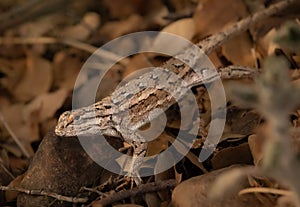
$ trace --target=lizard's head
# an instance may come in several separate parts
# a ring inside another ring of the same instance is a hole
[[[72,111],[67,111],[62,114],[61,115],[56,126],[55,130],[55,134],[59,136],[69,137],[76,136],[85,135],[89,134],[91,130],[92,130],[96,123],[91,123],[96,121],[94,117],[95,116],[92,117],[88,116],[92,114],[88,113],[85,113],[85,111],[79,110],[74,110]]]
[[[55,134],[59,136],[76,136],[76,134],[74,124],[74,120],[75,118],[71,111],[67,111],[60,115],[60,116],[55,129]]]

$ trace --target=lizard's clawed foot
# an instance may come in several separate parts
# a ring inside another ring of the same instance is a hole
[[[117,187],[116,190],[119,191],[120,189],[127,188],[125,187],[129,185],[130,182],[130,188],[132,189],[134,187],[134,183],[137,187],[138,186],[142,183],[142,180],[139,175],[133,176],[132,173],[129,173],[125,175],[122,179],[122,184]]]
[[[140,176],[139,171],[143,163],[143,160],[146,153],[147,143],[140,143],[136,146],[133,146],[134,151],[132,159],[128,170],[126,175],[124,176],[127,177],[130,181],[131,179],[131,186],[133,186],[133,181],[136,185],[136,186],[140,185],[142,182],[142,180]]]
[[[125,175],[125,176],[129,183],[130,180],[131,182],[131,189],[133,186],[135,182],[136,186],[140,185],[142,182],[142,180],[138,172],[130,172]]]

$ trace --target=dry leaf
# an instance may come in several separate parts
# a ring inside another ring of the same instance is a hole
[[[151,12],[151,10],[156,10],[160,8],[162,6],[160,1],[158,0],[145,1],[143,0],[128,0],[125,2],[122,0],[104,0],[104,4],[108,7],[109,11],[109,13],[113,19],[123,19],[133,14],[143,14],[147,12]]]
[[[143,206],[135,204],[120,204],[116,205],[113,205],[113,207],[143,207]],[[92,206],[93,207],[104,207],[102,205],[98,205],[96,201]]]
[[[30,120],[25,120],[23,116],[23,111],[26,105],[22,104],[14,104],[16,105],[12,105],[7,108],[5,108],[1,109],[4,119],[18,138],[19,140],[23,142],[25,146],[30,145],[31,142],[36,141],[40,139],[39,134],[38,122],[34,113],[32,117],[30,117]],[[10,134],[6,136],[10,137]],[[4,131],[7,133],[5,129]]]
[[[158,156],[156,164],[154,168],[155,180],[156,181],[161,181],[170,179],[174,178],[174,168],[172,167],[166,170],[162,171],[162,169],[165,169],[167,165],[172,166],[176,164],[176,160],[174,159],[174,155],[171,153],[166,151],[162,154],[159,155],[161,156]],[[164,191],[157,192],[157,193],[161,200],[166,201],[164,200],[169,200],[170,196],[170,194],[168,190],[162,190]]]
[[[195,33],[201,37],[204,37],[213,34],[222,30],[224,26],[237,21],[242,18],[247,16],[248,14],[247,10],[242,0],[228,0],[225,2],[221,0],[210,0],[203,3],[204,4],[199,4],[196,10],[194,15],[195,23]]]
[[[195,23],[196,33],[200,39],[215,33],[219,32],[224,29],[228,27],[242,18],[248,15],[247,9],[242,0],[230,0],[225,3],[220,0],[212,0],[210,1],[206,1],[202,4],[199,4],[194,16]],[[255,66],[256,61],[253,57],[252,50],[252,44],[247,34],[245,33],[225,43],[222,47],[222,54],[233,64],[240,65]],[[217,59],[213,61],[218,64],[219,60]]]
[[[63,21],[66,21],[66,15],[62,13],[51,13],[51,14],[38,18],[33,21],[28,21],[24,24],[20,26],[19,31],[20,35],[23,37],[39,37],[54,29],[55,29],[55,27]]]
[[[177,183],[181,183],[183,178],[183,174],[178,172],[175,167],[175,179]]]
[[[242,183],[241,182],[242,178],[246,178],[245,174],[245,170],[240,166],[230,166],[232,167],[225,168],[218,170],[212,172],[216,173],[219,172],[219,173],[213,183],[209,192],[208,191],[209,195],[210,198],[219,199],[227,197],[227,194],[237,190],[237,188],[242,189],[242,185],[237,185]]]
[[[118,64],[113,65],[110,69],[105,75],[101,81],[100,85],[98,87],[96,96],[96,100],[100,100],[111,94],[116,88],[122,79],[122,72],[124,71],[124,67]]]
[[[210,61],[212,62],[215,67],[215,68],[219,68],[223,66],[222,62],[221,61],[216,52],[213,52],[208,56]]]
[[[292,55],[292,58],[298,67],[299,69],[300,65],[300,53]]]
[[[40,134],[43,136],[47,134],[50,130],[54,126],[57,124],[57,118],[55,117],[48,119],[44,121],[41,123],[40,124]]]
[[[220,169],[235,164],[252,164],[253,160],[251,154],[248,143],[244,143],[237,146],[229,147],[222,149],[219,151],[215,152],[215,154],[210,161],[211,163],[212,169]]]
[[[258,39],[256,43],[259,50],[263,56],[265,56],[273,54],[276,48],[278,48],[278,46],[277,44],[273,42],[273,40],[276,34],[276,29],[272,29],[266,34],[262,37]]]
[[[52,67],[51,63],[47,60],[36,55],[36,54],[29,52],[27,58],[27,67],[24,76],[16,86],[15,90],[13,91],[14,97],[18,100],[23,101],[27,101],[38,95],[49,91],[52,81]]]
[[[194,23],[193,19],[189,18],[185,18],[187,19],[182,19],[175,22],[166,27],[161,31],[163,32],[170,33],[169,35],[167,34],[161,33],[163,34],[158,34],[153,43],[152,47],[157,51],[159,51],[164,55],[172,56],[177,54],[181,52],[188,46],[190,42],[186,40],[191,40],[194,35]],[[174,34],[176,38],[171,38]],[[183,41],[179,41],[177,40],[181,40],[181,36]],[[174,41],[176,41],[176,44],[174,44]],[[155,55],[151,55],[152,58]]]
[[[87,12],[81,21],[81,22],[74,26],[67,27],[66,29],[62,31],[61,35],[65,37],[65,38],[69,38],[84,41],[82,40],[87,40],[88,38],[91,34],[94,31],[99,27],[101,20],[101,18],[97,13],[93,12]]]
[[[20,160],[21,157],[25,155],[18,145],[16,145],[16,143],[11,140],[9,140],[9,142],[3,144],[2,147],[17,158],[18,159]],[[28,153],[30,157],[33,157],[34,153],[34,151],[31,145],[31,142],[28,141],[23,139],[20,139],[22,145]],[[15,164],[14,162],[14,165],[18,165],[18,164],[17,160]],[[25,167],[21,169],[23,170]],[[35,141],[37,141],[36,139]]]
[[[276,206],[281,207],[290,207],[297,206],[298,202],[298,198],[297,198],[296,194],[290,194],[292,195],[287,195],[281,196],[278,198]]]
[[[163,32],[165,32],[177,35],[182,37],[186,39],[191,41],[195,33],[195,23],[193,18],[184,18],[186,19],[181,19],[176,21],[165,27],[162,31]]]
[[[239,141],[246,137],[246,135],[238,134],[231,133],[230,134],[230,130],[228,130],[229,132],[227,133],[223,133],[219,142],[219,143],[225,141],[230,142],[234,141],[233,142]]]
[[[165,152],[161,154],[157,157],[157,161],[154,169],[154,173],[156,178],[156,180],[164,180],[165,178],[169,178],[170,176],[169,172],[165,171],[166,173],[164,174],[162,169],[166,169],[164,168],[169,165],[172,166],[176,164],[176,161],[173,154],[171,152],[165,151]],[[173,169],[170,170],[173,171]],[[175,164],[170,164],[173,163]],[[162,173],[159,173],[160,172]]]
[[[0,67],[0,72],[4,74],[4,77],[0,79],[0,85],[12,93],[13,93],[15,87],[23,77],[25,72],[26,72],[26,60],[22,58],[11,61],[7,59],[2,59],[1,57],[0,61],[1,69]]]
[[[259,137],[255,134],[249,136],[248,141],[252,156],[253,156],[254,163],[256,166],[260,164],[258,163],[261,163],[263,156],[263,148],[264,140],[260,137]]]
[[[123,77],[125,77],[130,74],[140,69],[146,68],[148,67],[150,67],[154,66],[149,62],[149,60],[145,54],[137,54],[132,58],[127,66],[123,75]]]
[[[82,64],[82,62],[77,57],[73,57],[65,51],[60,51],[62,52],[57,52],[54,57],[53,63],[54,73],[54,86],[58,87],[59,88],[64,88],[69,91],[73,90],[74,89],[75,81],[77,81],[78,86],[87,81],[87,73],[85,77],[83,74],[79,77],[83,78],[81,80],[77,80],[77,76],[81,68]]]
[[[46,16],[41,16],[38,18],[33,19],[33,21],[27,21],[19,27],[17,27],[17,34],[21,36],[22,37],[37,38],[37,39],[55,30],[54,34],[56,35],[57,26],[61,24],[69,19],[68,16],[61,12],[60,13],[56,12],[53,13],[51,13],[44,15]],[[47,48],[47,45],[43,44],[34,44],[31,46],[31,50],[41,55],[45,53]]]
[[[21,157],[23,153],[22,152],[18,146],[14,143],[5,143],[3,144],[2,145],[3,149],[4,149],[16,157],[19,158]]]
[[[151,15],[150,13],[149,15],[151,19],[151,22],[150,23],[154,24],[152,25],[157,25],[158,27],[163,28],[170,23],[170,21],[164,18],[169,14],[169,13],[166,7],[161,7],[156,10],[151,11]]]
[[[6,191],[5,196],[6,194],[6,201],[11,201],[16,200],[17,196],[18,196],[19,192],[13,191]],[[11,182],[10,183],[8,186],[9,187],[20,187],[21,182],[23,179],[24,175],[21,175],[17,177]]]
[[[222,54],[234,65],[241,65],[251,67],[255,67],[256,63],[256,61],[252,54],[251,49],[252,51],[253,46],[250,39],[248,34],[247,33],[243,33],[237,37],[232,40],[230,40],[223,45],[222,50]]]
[[[232,166],[230,167],[213,171],[203,175],[194,177],[180,183],[173,191],[172,198],[172,202],[173,206],[182,207],[225,207],[238,207],[242,206],[245,207],[260,206],[261,203],[257,200],[255,196],[253,195],[238,196],[237,194],[238,190],[249,186],[248,182],[245,175],[238,183],[237,179],[242,177],[243,173],[241,167],[242,166]],[[217,180],[219,181],[217,185],[213,183]],[[223,176],[223,172],[227,176]],[[209,199],[214,195],[213,199]]]
[[[2,93],[0,96],[0,107],[1,105],[0,109],[3,108],[9,107],[10,104],[11,106],[10,98],[5,96],[2,96]]]
[[[155,155],[168,148],[168,135],[164,132],[158,137],[150,142],[149,142],[147,151],[147,155],[145,156],[150,156]]]
[[[161,205],[160,206],[161,201],[157,194],[155,193],[146,193],[145,196],[145,202],[147,203],[147,207],[160,207]]]
[[[295,2],[282,11],[277,13],[277,14],[259,21],[255,24],[250,27],[250,31],[252,35],[254,40],[256,40],[263,36],[270,30],[273,28],[276,28],[283,23],[289,20],[294,20],[300,17],[299,13],[300,5],[300,1],[295,1]]]
[[[43,94],[38,96],[24,108],[23,113],[24,119],[29,121],[31,118],[32,114],[36,113],[40,116],[38,116],[38,122],[42,122],[49,118],[53,117],[56,111],[61,107],[65,100],[68,94],[66,90],[65,89],[61,89],[57,91],[52,93]]]
[[[201,162],[200,162],[198,157],[191,152],[189,150],[187,146],[191,143],[186,143],[184,144],[178,141],[179,142],[175,142],[175,138],[166,134],[167,133],[163,133],[164,137],[164,139],[166,139],[175,147],[176,151],[182,155],[186,156],[189,160],[203,172],[207,172],[207,171]],[[182,139],[181,141],[183,141]]]
[[[226,123],[227,127],[225,133],[234,135],[232,134],[248,135],[253,134],[253,133],[256,128],[260,124],[261,118],[261,117],[258,113],[253,110],[251,110],[241,109],[235,106],[233,106],[228,108],[226,118]]]
[[[194,5],[200,1],[196,0],[198,1],[188,0],[170,0],[170,2],[174,8],[176,12],[180,11],[185,10],[187,9],[196,6]]]
[[[140,16],[135,14],[132,14],[126,19],[119,21],[111,21],[107,23],[101,28],[99,36],[100,35],[106,41],[108,41],[114,39],[123,35],[126,34],[142,30],[147,27],[146,26],[144,19]]]
[[[14,175],[18,175],[24,172],[26,168],[27,170],[28,168],[28,167],[31,161],[30,159],[14,157],[15,156],[10,156],[9,158],[10,162],[10,166],[11,170]],[[33,154],[32,155],[33,157]]]

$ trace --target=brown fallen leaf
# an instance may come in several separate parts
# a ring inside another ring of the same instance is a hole
[[[11,201],[16,200],[17,196],[18,196],[19,192],[13,191],[6,191],[5,193],[6,197],[6,201]],[[20,187],[20,184],[24,177],[24,175],[21,175],[17,177],[11,182],[10,183],[8,186],[9,187]]]
[[[4,108],[9,107],[7,106],[11,105],[10,98],[5,96],[1,96],[0,94],[0,103],[1,109],[3,107]]]
[[[194,20],[191,18],[185,18],[172,23],[164,28],[164,29],[161,31],[171,35],[162,34],[158,34],[154,41],[152,47],[156,49],[155,50],[163,52],[164,51],[168,52],[170,54],[160,54],[163,55],[172,56],[177,54],[181,52],[184,48],[188,46],[188,45],[185,40],[191,40],[194,35],[195,28],[194,24]],[[174,45],[171,38],[170,40],[170,38],[172,34],[178,37],[178,40],[181,36],[184,41],[177,41]],[[151,54],[150,57],[153,57],[157,54]]]
[[[118,21],[111,21],[107,23],[100,28],[100,30],[99,35],[105,40],[103,41],[108,41],[114,39],[123,35],[126,34],[142,30],[145,28],[146,28],[146,24],[143,18],[140,16],[136,14],[132,14],[126,19]]]
[[[175,175],[175,171],[174,167],[169,168],[169,169],[159,173],[156,172],[161,171],[161,169],[164,169],[166,165],[170,165],[170,163],[174,163],[175,166],[174,154],[173,156],[172,153],[165,152],[167,153],[163,154],[160,154],[162,155],[158,157],[155,167],[154,166],[155,181],[162,181],[170,179],[173,179]],[[168,190],[165,190],[157,192],[157,194],[162,201],[166,201],[170,200],[170,191]]]
[[[149,143],[147,151],[147,155],[145,156],[150,156],[155,155],[159,153],[168,148],[168,135],[164,132],[158,137],[150,142]]]
[[[210,0],[198,5],[194,15],[195,25],[195,31],[196,35],[198,35],[203,38],[204,37],[213,34],[222,30],[226,26],[227,26],[231,23],[235,22],[244,17],[248,15],[248,13],[244,3],[242,0],[229,0],[225,2],[221,0]]]
[[[73,57],[69,52],[64,50],[56,53],[53,60],[54,80],[54,86],[60,88],[65,88],[65,89],[70,91],[74,89],[75,82],[82,65],[82,61],[77,57]],[[81,75],[81,80],[77,82],[78,86],[79,86],[86,81],[87,81],[87,76]]]
[[[270,55],[274,53],[275,49],[278,48],[278,45],[272,41],[276,34],[276,29],[272,29],[266,34],[260,38],[256,41],[257,47],[260,53],[264,56]]]
[[[3,76],[0,80],[0,85],[7,90],[12,93],[14,92],[15,87],[23,77],[25,72],[26,72],[26,60],[23,58],[19,58],[13,61],[11,61],[8,59],[1,58],[0,61],[1,69],[0,67],[0,72],[4,74],[4,78]]]
[[[32,101],[28,104],[25,107],[23,111],[24,120],[29,121],[31,118],[32,114],[37,113],[38,115],[38,122],[42,122],[49,118],[53,117],[56,111],[61,107],[65,100],[68,94],[66,89],[61,89],[52,93],[46,93],[38,96]]]
[[[254,131],[261,121],[261,117],[256,111],[252,110],[242,109],[238,107],[234,106],[232,106],[228,108],[226,118],[226,128],[224,132],[224,134],[233,134],[248,135],[253,134]]]
[[[19,140],[23,142],[25,146],[29,146],[31,142],[36,141],[40,139],[39,133],[38,122],[36,118],[36,114],[32,115],[29,120],[25,120],[23,116],[23,111],[26,105],[22,104],[15,104],[5,108],[1,109],[1,113],[3,114],[4,119],[10,127],[11,129],[18,138]],[[3,136],[7,137],[11,137],[10,136],[6,130],[2,130],[7,134]],[[0,126],[2,127],[2,123]],[[29,151],[33,151],[32,149]]]
[[[39,18],[34,19],[34,21],[29,21],[21,25],[20,26],[17,32],[18,32],[21,37],[40,37],[50,32],[51,30],[56,29],[57,25],[61,24],[61,23],[66,21],[69,18],[63,13],[53,13],[41,17]]]
[[[212,165],[212,169],[220,169],[235,164],[252,164],[253,160],[251,154],[248,143],[244,143],[237,146],[229,147],[222,149],[219,151],[217,151],[210,161],[211,165]]]
[[[253,55],[251,51],[253,47],[253,43],[252,45],[249,35],[247,33],[243,33],[237,37],[232,40],[228,41],[222,48],[222,54],[234,65],[241,65],[251,67],[255,67],[256,64],[256,60]]]
[[[179,184],[174,190],[172,196],[172,202],[174,206],[181,207],[212,207],[210,206],[219,207],[238,207],[242,206],[244,207],[261,206],[261,203],[256,199],[255,195],[247,195],[239,196],[237,195],[239,190],[249,186],[246,176],[238,182],[235,182],[235,177],[232,176],[223,182],[230,183],[234,184],[234,188],[226,189],[226,196],[223,196],[219,199],[210,199],[211,191],[213,187],[216,180],[224,173],[229,173],[233,170],[239,170],[242,166],[230,166],[232,167],[225,168],[218,170],[213,171],[209,173],[199,176],[191,178]],[[217,191],[219,188],[213,188]],[[220,188],[221,186],[217,186]]]
[[[145,200],[147,204],[148,207],[157,207],[161,206],[160,203],[161,205],[161,201],[160,199],[156,193],[146,193],[145,196]]]
[[[123,77],[125,77],[138,70],[141,69],[149,67],[153,67],[153,66],[150,62],[146,55],[147,54],[138,54],[131,58],[123,74]]]
[[[113,205],[113,207],[143,207],[141,205],[133,204],[119,204],[117,205]],[[101,207],[97,204],[93,204],[95,205],[92,205],[92,207]]]
[[[300,66],[300,53],[292,55],[292,58],[299,68]]]
[[[38,95],[49,91],[52,81],[52,67],[51,63],[47,60],[31,52],[27,52],[27,65],[26,70],[24,74],[24,76],[16,86],[13,92],[14,97],[18,100],[23,101],[27,101],[33,98]]]
[[[150,10],[156,10],[163,6],[160,0],[145,1],[143,0],[127,0],[126,3],[122,0],[103,0],[104,4],[108,7],[109,13],[113,19],[124,19],[128,17],[133,14],[141,14],[145,15],[145,13],[150,12],[152,11]]]
[[[93,32],[99,27],[101,20],[101,18],[97,13],[93,12],[87,12],[81,21],[76,25],[65,28],[61,33],[61,35],[65,38],[69,38],[84,41],[82,40],[87,40],[88,38],[91,34]]]
[[[195,23],[193,18],[184,18],[186,19],[181,19],[174,22],[165,27],[164,28],[162,31],[163,32],[171,33],[182,37],[186,39],[191,41],[195,33]]]
[[[260,37],[265,36],[265,34],[269,32],[272,28],[276,28],[283,23],[288,21],[289,20],[294,20],[300,17],[299,11],[300,7],[300,1],[295,2],[282,11],[277,13],[276,15],[272,15],[271,17],[266,18],[263,20],[258,22],[250,27],[250,32],[253,37],[254,40],[258,40]],[[252,13],[261,9],[261,7],[257,7]],[[265,5],[263,4],[262,8],[265,8]]]
[[[253,159],[254,165],[258,165],[262,162],[263,154],[263,148],[264,140],[260,137],[255,134],[248,136],[248,141],[251,152]]]

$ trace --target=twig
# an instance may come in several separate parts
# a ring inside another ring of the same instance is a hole
[[[278,189],[263,187],[251,187],[253,188],[248,188],[241,190],[238,194],[239,196],[244,194],[253,193],[264,193],[275,194],[285,196],[290,196],[294,195],[294,192],[288,190]]]
[[[43,190],[31,190],[18,187],[12,187],[4,186],[0,186],[0,190],[5,191],[15,191],[27,194],[28,195],[29,195],[48,196],[56,199],[60,201],[62,201],[74,203],[86,203],[88,200],[88,198],[83,197],[85,198],[72,197],[60,195],[56,193],[51,192],[47,192]]]
[[[82,187],[82,191],[83,190],[91,192],[96,193],[101,196],[105,196],[107,194],[100,191],[95,188]]]
[[[174,146],[178,152],[183,154],[184,155],[196,166],[204,172],[202,173],[206,173],[208,172],[207,170],[199,160],[198,157],[191,152],[189,150],[188,153],[185,155],[184,151],[185,153],[187,146],[180,142],[176,143],[174,137],[170,136],[167,134],[165,134],[165,135],[169,142],[173,143]]]
[[[10,178],[15,179],[15,176],[5,167],[3,163],[0,164],[0,165],[2,169]]]
[[[275,4],[274,4],[269,7],[250,16],[243,19],[235,24],[224,31],[211,36],[202,41],[200,41],[197,45],[207,54],[209,54],[224,43],[235,36],[247,30],[251,24],[252,24],[256,23],[265,18],[273,15],[283,10],[289,6],[293,3],[297,1],[298,0],[284,0],[280,2]]]
[[[69,0],[54,0],[50,1],[40,0],[31,0],[24,4],[12,9],[7,12],[0,15],[0,32],[2,32],[6,29],[8,29],[16,26],[34,18],[53,12],[57,12],[57,11],[65,9],[67,4],[73,1]]]
[[[127,190],[118,192],[111,195],[107,197],[97,201],[94,201],[93,204],[98,207],[103,206],[109,205],[117,201],[122,200],[128,197],[133,197],[139,194],[147,193],[152,192],[160,191],[165,189],[174,188],[177,184],[176,180],[172,179],[171,180],[167,180],[158,182],[143,184],[131,190]]]
[[[97,56],[97,53],[101,53],[101,57],[114,62],[119,62],[122,64],[126,65],[129,61],[125,59],[123,59],[116,54],[113,53],[83,42],[73,39],[60,38],[52,37],[0,37],[0,45],[19,44],[64,44],[84,51],[93,54],[91,53],[95,53]],[[94,67],[97,68],[104,68],[102,67]]]
[[[8,124],[5,120],[1,112],[0,113],[0,119],[4,126],[11,136],[14,141],[18,146],[22,152],[25,156],[26,158],[30,158],[31,157],[29,152],[27,150],[23,145],[21,142],[12,130]]]
[[[253,68],[231,65],[233,66],[230,66],[218,69],[218,72],[222,80],[231,79],[237,79],[248,78],[252,78],[257,77],[257,75],[261,72],[254,68]]]
[[[0,37],[0,45],[9,44],[54,44],[59,43],[68,45],[82,50],[90,53],[94,53],[97,49],[97,48],[91,45],[75,40],[69,40],[61,38],[49,37],[4,37]]]

